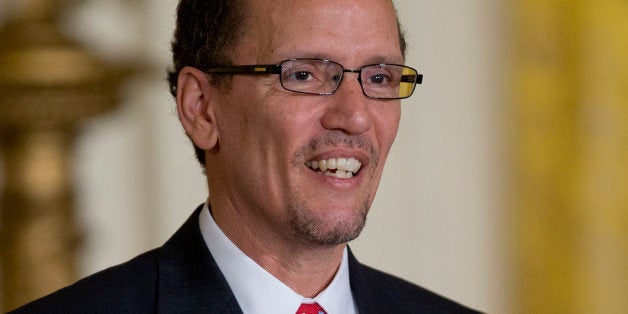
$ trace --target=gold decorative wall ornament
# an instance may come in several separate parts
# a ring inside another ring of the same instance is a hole
[[[64,1],[44,0],[20,0],[18,10],[0,31],[0,123],[0,149],[5,168],[4,188],[0,202],[0,239],[2,310],[8,310],[64,286],[76,279],[75,256],[80,236],[74,221],[73,191],[70,172],[72,143],[80,122],[115,107],[118,87],[125,73],[114,69],[92,55],[83,47],[62,34],[55,24],[57,13],[62,11]]]
[[[513,270],[516,275],[513,310],[519,313],[626,313],[628,306],[628,185],[628,2],[623,0],[521,0],[513,4],[515,31],[512,37],[516,42],[513,74],[514,122],[513,152],[515,197],[511,214],[513,221],[511,229],[514,249]]]

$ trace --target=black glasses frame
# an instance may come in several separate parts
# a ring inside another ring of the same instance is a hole
[[[287,88],[284,84],[281,76],[282,70],[282,65],[287,62],[296,61],[302,61],[310,60],[321,61],[336,64],[342,69],[342,73],[358,73],[357,79],[365,96],[374,99],[403,99],[408,98],[412,95],[417,84],[421,84],[423,79],[423,75],[418,73],[416,69],[405,65],[384,63],[364,65],[358,69],[347,69],[339,63],[327,59],[309,58],[295,58],[282,61],[278,64],[243,65],[239,65],[219,67],[211,67],[203,71],[208,74],[242,74],[246,75],[269,74],[279,74],[281,86],[286,90],[298,93],[317,95],[329,95],[333,94],[337,91],[344,76],[342,75],[334,90],[330,92],[321,93],[300,91]],[[385,65],[398,66],[412,69],[417,75],[402,75],[399,83],[413,83],[414,85],[410,94],[404,97],[376,97],[368,95],[364,88],[361,77],[361,73],[364,68],[375,66],[383,66]]]

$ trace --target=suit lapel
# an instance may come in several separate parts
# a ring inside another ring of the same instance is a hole
[[[203,206],[200,206],[186,222],[160,250],[159,265],[159,276],[157,308],[160,313],[196,313],[200,312],[223,313],[242,313],[240,308],[229,286],[210,253],[201,235],[198,218]]]
[[[159,276],[157,308],[159,313],[243,313],[240,308],[229,286],[206,246],[201,234],[198,219],[202,207],[201,205],[176,233],[164,245],[160,250],[159,261]],[[352,291],[359,313],[379,313],[389,307],[388,302],[378,297],[382,294],[369,278],[368,273],[364,266],[360,264],[349,249],[349,261],[350,283]]]
[[[358,313],[373,313],[375,308],[376,309],[381,307],[373,300],[373,296],[378,295],[377,290],[371,284],[364,273],[363,266],[357,260],[349,248],[348,252],[349,254],[348,258],[349,264],[350,284],[353,296],[357,307]]]

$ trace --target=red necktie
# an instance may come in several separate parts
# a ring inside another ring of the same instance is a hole
[[[321,306],[316,303],[308,304],[304,303],[300,305],[300,306],[296,313],[297,314],[326,314],[326,313]]]

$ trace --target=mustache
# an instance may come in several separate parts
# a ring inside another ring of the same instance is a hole
[[[298,160],[316,151],[326,147],[336,147],[341,146],[351,148],[357,148],[366,152],[369,156],[370,164],[376,166],[379,162],[378,151],[370,140],[361,135],[353,136],[347,135],[341,132],[335,132],[331,133],[327,133],[324,135],[313,138],[305,145],[298,150],[295,155],[295,160]]]

